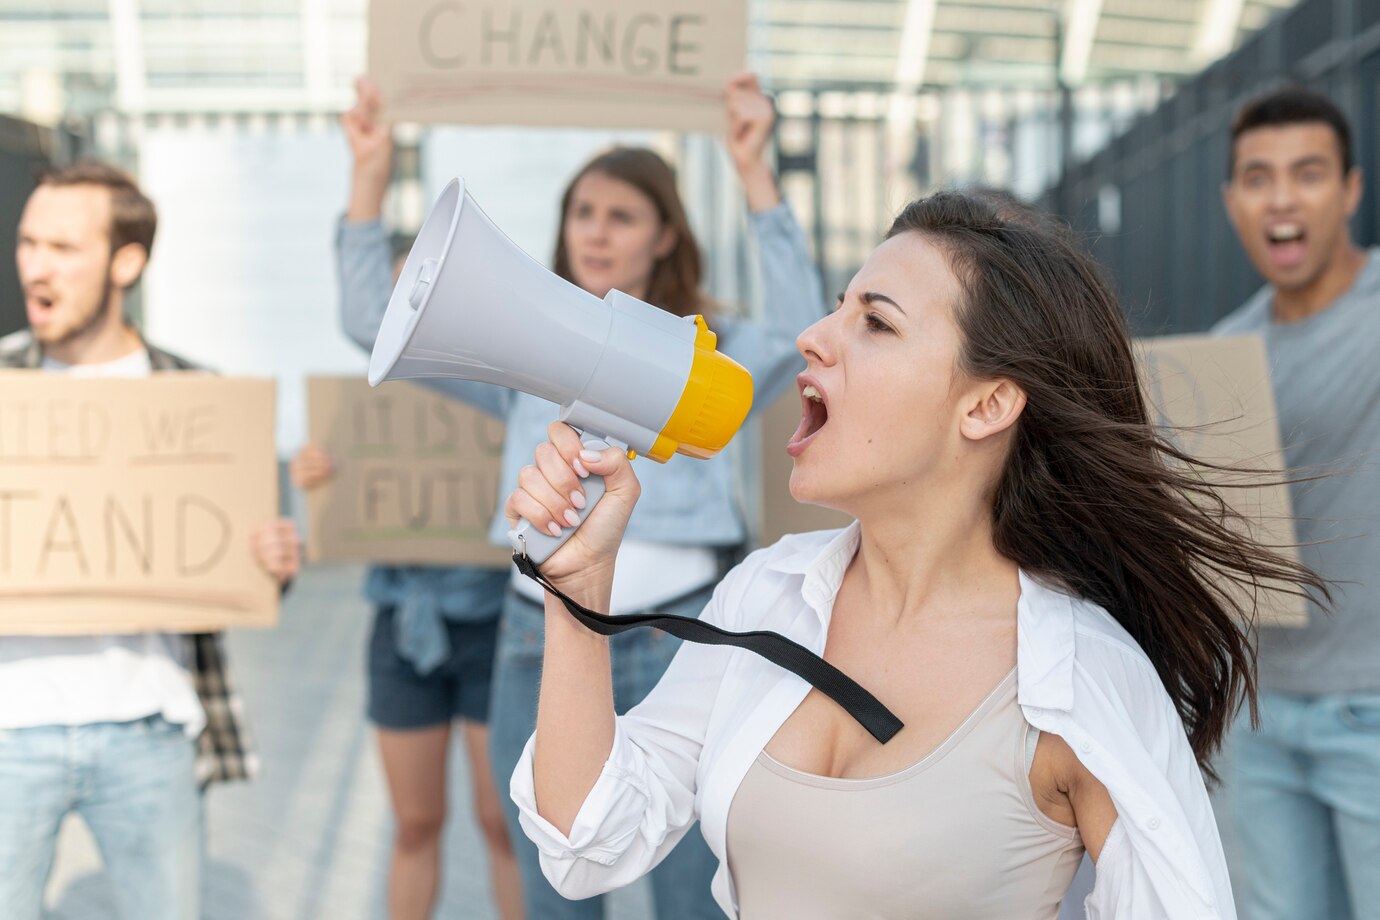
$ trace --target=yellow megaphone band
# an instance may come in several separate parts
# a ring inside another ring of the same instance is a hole
[[[717,338],[701,316],[694,316],[697,331],[690,374],[678,403],[647,455],[659,462],[666,462],[676,452],[705,460],[718,453],[739,429],[752,405],[753,389],[751,374],[734,361],[716,350]]]

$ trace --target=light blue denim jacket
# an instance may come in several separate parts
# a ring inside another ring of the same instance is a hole
[[[764,290],[764,315],[760,320],[718,317],[711,324],[718,336],[719,349],[750,370],[754,383],[754,410],[766,407],[787,388],[804,365],[794,345],[797,335],[827,312],[817,272],[808,255],[804,234],[785,203],[771,210],[750,214],[749,224],[757,245]],[[636,465],[643,492],[626,532],[631,540],[719,547],[742,544],[748,536],[735,485],[734,464],[727,450],[707,462],[678,456],[665,465],[643,460]],[[392,290],[391,256],[384,227],[377,221],[355,223],[341,219],[337,238],[340,278],[342,326],[347,335],[362,347],[371,350]],[[519,470],[529,462],[560,407],[537,397],[488,384],[445,378],[430,378],[419,382],[506,421],[500,493],[503,499],[515,489]],[[502,517],[501,507],[490,528],[490,540],[506,547],[507,521]]]

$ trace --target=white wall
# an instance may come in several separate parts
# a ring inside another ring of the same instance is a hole
[[[159,226],[144,292],[145,331],[151,341],[226,374],[279,378],[279,450],[286,455],[305,439],[304,376],[311,374],[363,374],[368,358],[339,332],[333,248],[334,223],[345,204],[347,157],[344,141],[333,128],[266,133],[167,128],[146,130],[140,144],[140,182],[159,208]]]

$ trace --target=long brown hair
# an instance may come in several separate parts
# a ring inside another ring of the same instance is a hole
[[[1007,378],[1027,394],[992,501],[996,549],[1025,569],[1106,608],[1148,655],[1184,723],[1196,758],[1205,770],[1244,698],[1255,718],[1254,603],[1227,589],[1232,582],[1254,599],[1265,582],[1280,583],[1296,593],[1330,596],[1319,576],[1245,536],[1237,518],[1203,476],[1205,471],[1244,472],[1195,460],[1181,451],[1152,423],[1140,384],[1124,314],[1112,290],[1071,232],[1013,200],[947,191],[912,203],[897,217],[887,235],[919,232],[944,250],[964,292],[954,310],[962,341],[957,370],[979,379]]]
[[[677,190],[675,172],[663,158],[648,148],[616,147],[594,157],[574,176],[562,195],[560,217],[554,260],[554,273],[575,284],[565,240],[565,227],[575,187],[586,174],[596,173],[628,183],[652,201],[663,224],[670,227],[676,234],[676,245],[668,255],[655,263],[645,300],[678,316],[712,312],[712,301],[702,295],[699,289],[703,269],[701,255]]]

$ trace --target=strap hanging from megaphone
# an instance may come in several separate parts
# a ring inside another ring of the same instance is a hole
[[[683,640],[700,644],[733,646],[750,651],[799,676],[837,703],[879,742],[886,743],[903,727],[903,723],[872,694],[841,671],[804,647],[773,631],[732,632],[695,618],[666,614],[637,614],[613,616],[592,611],[576,602],[553,586],[540,572],[535,562],[525,553],[515,552],[513,560],[519,571],[536,582],[561,601],[573,617],[591,631],[608,637],[639,627],[654,627]]]

